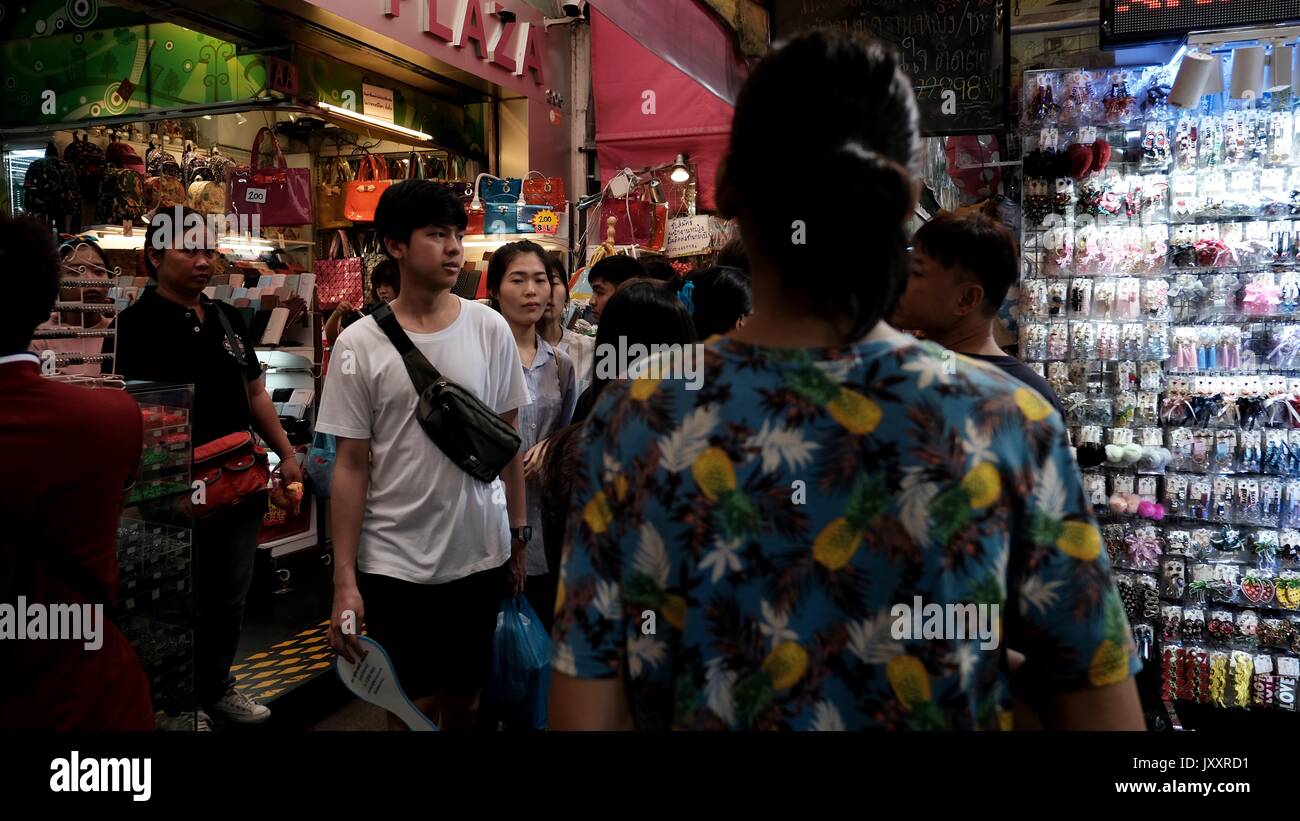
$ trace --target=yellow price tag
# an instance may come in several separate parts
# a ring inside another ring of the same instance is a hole
[[[560,221],[557,213],[552,210],[547,209],[539,211],[534,217],[533,225],[537,233],[543,234],[554,235],[558,233]]]

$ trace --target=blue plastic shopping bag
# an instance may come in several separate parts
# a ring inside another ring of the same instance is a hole
[[[550,679],[550,638],[525,597],[504,599],[498,615],[493,647],[491,676],[487,695],[492,715],[508,727],[542,729],[546,727]]]
[[[306,470],[311,480],[310,487],[318,498],[329,498],[331,493],[332,475],[336,457],[336,441],[334,435],[318,432],[314,435],[307,459]]]

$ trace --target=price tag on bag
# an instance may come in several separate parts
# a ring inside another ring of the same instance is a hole
[[[266,200],[266,189],[254,188],[248,188],[246,191],[246,202],[253,203],[265,204]]]

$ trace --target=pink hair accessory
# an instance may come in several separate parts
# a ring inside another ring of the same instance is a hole
[[[1153,566],[1158,563],[1162,551],[1158,540],[1154,536],[1131,534],[1124,538],[1129,556],[1133,563],[1140,566]]]

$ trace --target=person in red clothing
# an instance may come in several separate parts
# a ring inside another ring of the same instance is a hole
[[[49,231],[37,222],[0,216],[0,270],[7,274],[7,297],[0,301],[0,453],[5,454],[0,487],[0,606],[14,614],[20,596],[30,606],[101,604],[107,612],[117,586],[117,531],[124,490],[136,476],[143,435],[139,408],[132,397],[123,391],[72,386],[43,379],[38,358],[27,352],[34,328],[48,318],[59,290],[59,260]],[[105,616],[97,628],[98,642],[17,637],[0,619],[0,730],[152,730],[155,724],[148,680],[129,642]]]

